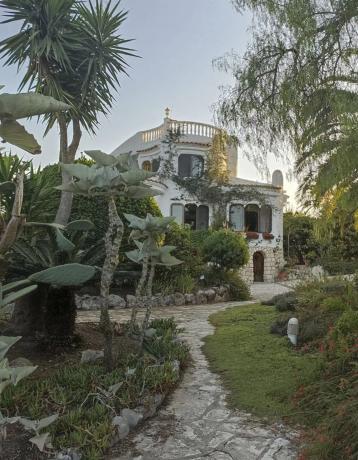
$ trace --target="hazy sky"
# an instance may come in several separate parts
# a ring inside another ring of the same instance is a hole
[[[84,132],[79,150],[98,148],[108,153],[137,131],[151,128],[161,124],[167,105],[171,110],[171,118],[212,123],[212,105],[218,98],[220,85],[224,85],[230,82],[230,78],[212,67],[212,60],[233,49],[243,54],[250,36],[251,18],[247,15],[239,15],[233,8],[229,0],[121,0],[122,8],[130,12],[121,33],[126,38],[133,38],[132,46],[142,58],[130,58],[129,77],[122,76],[120,89],[114,108],[107,118],[101,119],[101,125],[95,137]],[[43,128],[34,121],[26,121],[26,126],[31,128],[41,143],[43,152],[35,163],[45,164],[58,161],[58,134],[56,128],[42,140]],[[6,91],[15,92],[20,81],[20,76],[15,68],[5,68],[2,65],[0,83],[6,85]],[[249,179],[261,180],[260,174],[252,164],[239,153],[239,176]],[[16,31],[18,26],[13,25],[0,25],[0,39]],[[269,161],[270,171],[286,168],[272,157]],[[286,181],[286,187],[292,204],[296,185]]]

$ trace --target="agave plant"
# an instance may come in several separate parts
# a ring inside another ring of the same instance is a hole
[[[16,386],[19,382],[34,372],[38,366],[22,366],[18,367],[10,366],[8,359],[4,357],[12,345],[21,339],[21,337],[0,336],[0,396],[6,387],[12,385]],[[19,423],[23,425],[25,429],[34,432],[35,436],[29,439],[31,443],[37,446],[40,451],[43,451],[46,446],[50,445],[50,433],[41,433],[42,430],[50,425],[58,418],[58,413],[40,420],[32,420],[18,416],[14,417],[4,417],[0,412],[0,441],[6,439],[6,425],[14,423]]]
[[[124,226],[116,208],[115,197],[120,196],[126,196],[135,199],[158,195],[159,191],[153,189],[147,181],[156,174],[139,169],[136,156],[122,155],[116,157],[97,150],[85,152],[96,162],[90,166],[79,164],[61,164],[62,169],[74,178],[70,183],[56,187],[60,190],[87,196],[101,195],[107,198],[108,206],[109,226],[105,236],[105,244],[106,254],[101,275],[101,292],[102,302],[101,309],[100,326],[105,338],[104,355],[105,363],[108,370],[112,369],[112,343],[113,331],[108,309],[109,292],[115,270],[119,261],[119,251],[124,231]]]
[[[101,260],[100,247],[84,249],[87,234],[95,226],[88,220],[79,220],[68,223],[66,227],[52,223],[26,223],[25,228],[29,226],[40,231],[34,234],[30,240],[23,236],[15,242],[9,256],[9,264],[8,277],[28,277],[21,283],[36,283],[39,287],[37,291],[16,302],[10,328],[12,333],[34,336],[36,334],[45,334],[46,339],[52,342],[57,341],[63,343],[71,339],[75,326],[76,308],[74,294],[74,287],[81,285],[93,277],[96,272],[95,262]]]
[[[18,119],[26,118],[39,115],[63,111],[69,109],[70,105],[58,101],[51,97],[36,93],[28,93],[10,94],[4,93],[0,95],[0,136],[4,141],[16,146],[32,154],[37,154],[41,153],[41,148],[33,135],[27,132],[23,125],[17,122]],[[0,91],[4,86],[0,85]]]
[[[129,214],[125,214],[125,218],[129,221],[129,226],[132,230],[130,237],[135,242],[137,249],[125,253],[127,257],[134,262],[142,264],[142,270],[141,277],[136,290],[136,296],[141,296],[146,283],[146,292],[148,296],[152,296],[152,289],[156,266],[161,265],[169,267],[180,264],[180,260],[170,254],[175,248],[175,246],[160,246],[162,236],[170,230],[170,224],[176,219],[173,217],[155,217],[148,213],[145,219]],[[151,310],[150,304],[148,303],[142,329],[143,332],[148,327]],[[130,324],[130,330],[133,332],[135,325],[137,313],[137,306],[133,306]]]

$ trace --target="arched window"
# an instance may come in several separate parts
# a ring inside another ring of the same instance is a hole
[[[194,231],[196,228],[196,218],[197,206],[194,204],[186,204],[184,208],[184,224],[185,224],[189,225]]]
[[[152,171],[152,165],[150,161],[148,160],[147,160],[142,163],[142,169],[146,171]]]
[[[185,154],[181,154],[178,159],[178,175],[183,178],[188,177],[199,177],[203,174],[204,162],[203,158],[201,156],[197,155]]]
[[[209,210],[208,206],[205,205],[201,205],[197,207],[197,213],[196,211],[197,216],[197,220],[196,227],[197,230],[207,230],[209,225]]]
[[[153,159],[152,164],[152,170],[153,172],[157,172],[159,170],[160,164],[160,159]]]
[[[245,215],[244,208],[242,205],[238,204],[234,204],[230,206],[229,215],[229,220],[230,226],[233,230],[240,231],[244,231],[245,229]]]
[[[171,206],[171,216],[175,217],[176,222],[180,225],[183,225],[184,221],[184,207],[182,204],[178,203],[173,203]]]
[[[246,206],[245,211],[245,231],[259,232],[259,209],[258,205],[250,204]]]
[[[259,227],[259,231],[265,233],[263,232],[270,233],[272,230],[272,209],[269,205],[265,205],[261,207],[260,212],[260,220],[259,218],[260,223]]]

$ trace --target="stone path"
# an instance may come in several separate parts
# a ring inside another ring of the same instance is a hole
[[[152,460],[156,459],[169,460],[207,459],[216,460],[292,460],[296,458],[295,433],[289,432],[279,425],[267,426],[242,411],[230,410],[225,403],[226,393],[218,376],[209,370],[207,361],[201,350],[202,338],[213,333],[214,329],[208,321],[208,317],[215,312],[236,305],[243,305],[249,302],[231,302],[223,304],[175,307],[155,310],[153,314],[156,317],[167,317],[174,316],[180,326],[186,328],[183,336],[189,343],[194,364],[185,374],[183,380],[164,408],[160,410],[156,417],[146,422],[133,437],[126,455],[119,456],[113,451],[109,459],[114,460]],[[98,319],[98,312],[79,312],[79,322]],[[112,311],[113,319],[119,321],[127,319],[129,311]],[[267,293],[262,284],[260,292]]]

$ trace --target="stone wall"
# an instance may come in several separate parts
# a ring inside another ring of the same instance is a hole
[[[240,272],[242,277],[246,283],[251,284],[254,282],[254,271],[253,256],[255,252],[260,252],[264,257],[264,282],[274,282],[277,278],[278,273],[284,264],[283,251],[279,246],[266,246],[262,247],[254,246],[249,246],[249,250],[250,256],[248,264],[242,268]]]

